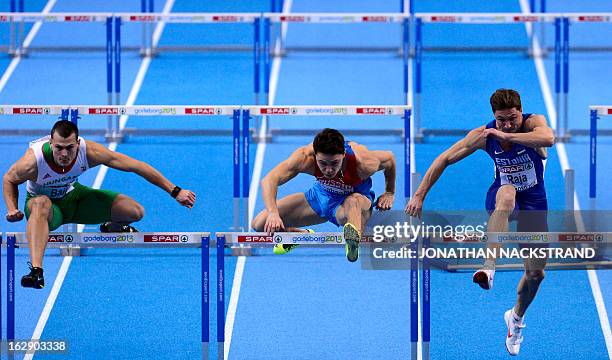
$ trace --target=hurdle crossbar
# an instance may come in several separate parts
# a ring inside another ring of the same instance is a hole
[[[69,13],[49,13],[45,14],[41,12],[21,12],[17,13],[7,12],[0,12],[0,22],[10,23],[9,54],[17,56],[25,54],[26,50],[23,46],[24,37],[23,34],[23,23],[69,23],[108,22],[107,26],[112,29],[112,21],[113,13],[85,13],[81,12]],[[20,27],[17,34],[13,29],[15,23],[19,23]],[[108,38],[106,42],[111,42]]]
[[[262,126],[269,130],[268,120],[270,116],[401,116],[403,120],[403,132],[404,151],[403,155],[404,159],[404,194],[406,203],[412,195],[411,188],[411,125],[412,107],[408,105],[313,105],[307,106],[285,105],[279,105],[275,106],[245,106],[242,113],[243,121],[243,131],[248,125],[248,120],[253,116],[262,116],[264,123]],[[250,136],[243,136],[244,145],[243,158],[244,169],[249,169],[250,155],[248,151],[250,139]],[[249,184],[249,171],[243,171],[243,184]],[[249,189],[246,185],[243,189],[243,199],[249,199]],[[259,141],[265,141],[271,138],[270,132],[262,139],[256,139]],[[245,229],[247,229],[249,224],[245,224]],[[245,217],[248,219],[248,212]]]
[[[143,41],[140,53],[145,56],[152,56],[158,47],[153,40],[152,25],[157,22],[191,24],[219,24],[240,23],[253,24],[253,40],[251,48],[240,46],[230,46],[226,48],[232,51],[253,50],[254,85],[255,103],[259,104],[260,80],[259,68],[261,53],[260,29],[261,13],[174,13],[168,14],[147,12],[139,13],[79,13],[0,13],[0,22],[7,22],[11,24],[11,29],[9,45],[9,53],[19,56],[25,54],[26,50],[23,45],[23,35],[21,30],[18,39],[14,39],[13,23],[19,22],[21,26],[26,22],[46,23],[59,22],[73,23],[96,22],[106,22],[106,40],[105,47],[86,47],[95,50],[105,49],[106,53],[107,91],[109,95],[109,105],[113,103],[113,87],[114,85],[115,104],[120,104],[121,49],[121,27],[123,23],[141,23],[143,27]],[[44,50],[58,50],[62,48],[46,46]],[[63,47],[64,50],[83,49],[78,47]],[[203,49],[211,50],[207,47],[198,47],[191,50]],[[182,47],[179,49],[185,51],[188,47]],[[222,50],[221,46],[214,50]],[[27,49],[33,49],[30,45]],[[147,7],[145,3],[143,10]]]
[[[117,141],[123,138],[123,129],[128,116],[206,116],[226,116],[232,118],[232,137],[233,144],[232,148],[234,193],[234,228],[238,229],[240,225],[240,135],[241,105],[135,105],[131,106],[117,105],[0,105],[0,115],[56,115],[66,119],[69,113],[70,118],[76,123],[79,117],[84,115],[91,116],[115,116],[118,124],[113,129],[111,123],[107,124],[106,135],[107,140]]]
[[[181,24],[252,24],[253,28],[253,42],[252,42],[254,78],[254,87],[255,103],[259,104],[260,80],[259,68],[261,52],[260,29],[261,13],[173,13],[169,14],[155,13],[115,13],[115,30],[116,38],[119,39],[120,29],[122,23],[141,23],[144,25],[150,25],[157,22]],[[150,31],[145,37],[150,37],[148,40],[148,46],[140,51],[144,56],[152,56],[155,54],[157,47],[152,38],[154,32]],[[120,73],[120,60],[118,59],[115,65],[116,73]],[[121,45],[120,40],[115,46],[117,54],[120,53]],[[242,47],[233,47],[232,51],[245,49]],[[143,38],[143,43],[146,47],[147,39]],[[120,80],[116,79],[117,87]]]
[[[408,97],[408,69],[410,41],[409,33],[411,14],[403,13],[293,13],[289,14],[269,13],[264,13],[262,17],[263,34],[264,70],[264,91],[266,103],[270,104],[269,100],[272,57],[282,55],[288,50],[325,51],[393,51],[402,56],[402,68],[403,72],[402,83],[406,104],[410,103]],[[396,47],[381,46],[367,47],[354,46],[350,47],[344,46],[319,47],[315,46],[305,47],[294,46],[290,48],[284,47],[284,33],[288,23],[309,24],[369,24],[373,23],[380,24],[399,24],[401,28],[401,38]],[[274,35],[275,39],[272,39],[272,29],[275,24],[281,24],[281,30]]]
[[[559,106],[561,75],[561,30],[563,14],[557,13],[532,13],[528,14],[520,13],[415,13],[415,65],[415,138],[421,142],[426,135],[422,125],[422,116],[423,110],[421,105],[422,83],[422,67],[424,46],[423,41],[423,28],[424,24],[464,24],[468,25],[473,24],[515,24],[554,23],[555,29],[555,89],[557,96],[557,107]],[[529,52],[535,56],[540,54],[535,54],[534,50],[535,46],[535,32],[532,30],[530,38],[530,47]],[[562,134],[566,133],[566,129],[558,130]],[[436,133],[436,129],[430,132]],[[567,54],[563,51],[563,55]]]
[[[554,270],[582,270],[586,268],[601,269],[605,269],[612,268],[612,261],[606,260],[601,261],[588,261],[572,263],[559,263],[555,262],[546,264],[545,269]],[[432,267],[450,272],[465,271],[472,271],[482,269],[482,264],[450,264],[446,262],[440,262],[433,260],[428,260]],[[496,264],[494,268],[498,271],[520,271],[525,269],[525,265],[522,263],[517,263],[513,264]]]
[[[53,232],[48,235],[47,247],[52,248],[75,247],[98,248],[108,248],[117,247],[121,248],[142,247],[201,247],[202,243],[201,238],[210,237],[210,233],[186,232],[145,232],[123,233],[110,233],[60,232]],[[6,236],[14,236],[17,248],[28,243],[25,232],[20,232],[12,233],[8,232]]]

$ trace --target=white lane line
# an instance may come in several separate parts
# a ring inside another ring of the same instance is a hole
[[[32,336],[32,340],[39,340],[58,295],[73,257],[67,256],[63,261],[44,308],[39,319],[36,327]],[[140,90],[151,60],[149,56],[142,61],[135,81],[128,97],[126,105],[133,105]],[[101,165],[94,181],[93,188],[98,189],[100,188],[108,171],[108,167]],[[156,46],[159,41],[165,22],[159,22],[156,27],[153,41]],[[168,0],[165,4],[162,14],[169,14],[174,4],[174,0]],[[121,116],[120,128],[124,129],[128,118],[127,116]],[[111,142],[108,147],[111,151],[115,151],[117,147],[117,142]],[[23,360],[31,360],[35,353],[27,353]],[[77,232],[82,232],[84,228],[84,224],[79,224],[77,228]]]
[[[13,58],[6,70],[0,79],[0,92],[3,90],[12,74],[22,58],[19,55]],[[42,21],[37,21],[33,26],[28,33],[23,43],[23,47],[27,49],[40,29],[42,25]],[[58,0],[49,0],[45,7],[43,9],[41,13],[44,14],[48,14],[56,3]]]
[[[596,271],[594,270],[587,270],[589,280],[597,310],[608,354],[612,360],[612,334],[609,319],[601,291]],[[534,60],[542,93],[544,96],[545,103],[552,127],[556,129],[557,125],[557,116],[552,98],[552,93],[547,79],[542,57],[538,55],[542,53],[537,37],[534,42]],[[564,144],[558,142],[555,146],[559,156],[559,160],[564,174],[565,170],[569,168],[569,162],[566,150]],[[519,0],[522,12],[529,13],[529,6],[526,0]],[[574,190],[574,198],[575,208],[578,213],[581,209],[578,197]],[[584,225],[579,220],[577,230],[580,232],[585,231]],[[531,35],[532,28],[531,24],[526,24],[527,36]]]
[[[237,261],[226,319],[225,330],[224,359],[227,360],[230,352],[233,330],[243,276],[246,259],[246,256],[239,256]],[[248,206],[249,208],[249,217],[248,221],[249,227],[253,217],[262,173],[266,145],[265,140],[257,144],[253,174],[250,185]],[[270,86],[269,101],[268,105],[273,105],[277,90],[278,80],[281,62],[281,57],[278,56],[273,59],[270,80]],[[285,0],[282,13],[290,13],[293,0]],[[266,126],[266,121],[262,121],[259,131],[260,138],[264,138],[267,131]],[[282,31],[283,41],[286,36],[288,27],[283,27]],[[280,43],[276,42],[276,46],[275,53],[280,53]]]

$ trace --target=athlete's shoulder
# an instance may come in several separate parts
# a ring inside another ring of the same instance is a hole
[[[81,143],[85,145],[85,152],[87,161],[90,168],[103,164],[107,163],[113,156],[113,152],[105,146],[101,144],[94,141],[89,140],[85,140]]]
[[[540,114],[523,114],[525,115],[529,115],[524,118],[524,129],[528,131],[532,131],[534,128],[539,127],[548,127],[548,125],[547,120],[545,116]]]
[[[315,158],[314,149],[311,143],[307,145],[303,146],[296,149],[289,157],[285,162],[290,169],[300,172],[311,172],[308,170],[314,166],[315,162]]]
[[[12,180],[16,183],[21,183],[27,180],[36,181],[38,172],[38,165],[36,156],[32,148],[28,148],[23,156],[19,159],[10,167],[5,176]]]
[[[298,148],[293,152],[293,156],[294,155],[304,158],[312,157],[314,159],[315,154],[313,144],[311,143],[306,145],[305,145]]]
[[[347,141],[348,144],[353,151],[354,152],[360,152],[369,151],[369,150],[365,145],[352,141]]]

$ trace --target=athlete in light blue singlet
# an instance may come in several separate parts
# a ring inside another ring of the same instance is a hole
[[[393,204],[395,188],[395,159],[390,151],[373,151],[358,143],[345,141],[341,133],[333,129],[323,129],[315,138],[312,144],[300,147],[265,176],[261,183],[263,200],[266,207],[253,219],[252,226],[256,231],[274,232],[279,231],[304,231],[301,227],[324,223],[328,221],[343,228],[347,259],[352,262],[357,261],[361,236],[374,206],[380,210],[389,210]],[[290,194],[277,201],[278,187],[298,175],[300,172],[314,176],[317,181],[309,191]],[[384,171],[385,179],[385,191],[375,202],[370,176],[379,171]],[[277,245],[274,249],[274,254],[283,254],[289,252],[296,245]]]
[[[441,175],[446,167],[463,159],[479,149],[485,150],[493,160],[495,167],[495,178],[486,195],[486,208],[490,215],[487,232],[509,232],[509,220],[518,220],[518,231],[547,231],[547,202],[544,184],[544,171],[547,155],[546,148],[554,145],[554,134],[543,115],[523,114],[519,93],[508,89],[498,89],[489,100],[496,120],[471,131],[462,139],[438,156],[427,171],[422,182],[405,209],[406,213],[412,216],[420,216],[426,195]],[[522,341],[523,317],[528,307],[535,297],[540,284],[544,277],[544,267],[547,259],[525,259],[525,271],[519,283],[517,300],[513,308],[505,312],[504,317],[508,330],[505,342],[507,351],[512,355],[518,355]],[[492,289],[495,267],[495,258],[488,258],[483,268],[474,274],[473,281],[485,289]],[[499,248],[499,244],[487,243],[488,248]]]

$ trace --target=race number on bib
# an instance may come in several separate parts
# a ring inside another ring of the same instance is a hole
[[[534,163],[531,161],[521,164],[506,166],[500,166],[498,167],[500,175],[501,185],[511,184],[515,187],[517,191],[522,191],[530,188],[538,184]]]

